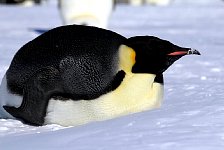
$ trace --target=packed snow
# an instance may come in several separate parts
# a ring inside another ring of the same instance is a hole
[[[96,122],[76,127],[71,127],[67,128],[57,125],[49,125],[37,127],[27,125],[17,120],[4,119],[0,119],[0,150],[59,150],[63,149],[70,150],[85,150],[89,149],[100,150],[111,150],[115,149],[132,150],[140,149],[153,150],[223,150],[224,146],[224,64],[223,58],[224,54],[223,50],[224,46],[224,2],[220,0],[202,0],[196,2],[192,0],[175,0],[172,5],[164,7],[142,6],[136,7],[125,5],[118,5],[112,15],[109,24],[109,28],[128,37],[135,35],[153,35],[170,41],[176,44],[197,49],[201,52],[202,56],[186,56],[178,61],[165,72],[165,93],[164,102],[161,108],[100,122]],[[40,34],[38,31],[43,31],[61,25],[61,21],[55,1],[51,1],[41,6],[26,7],[18,6],[0,6],[0,79],[2,79],[15,53],[20,47]]]

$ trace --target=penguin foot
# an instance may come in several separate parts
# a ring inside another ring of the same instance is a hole
[[[34,117],[35,116],[30,117],[28,112],[26,112],[19,108],[8,106],[3,106],[4,109],[10,114],[16,118],[23,121],[24,123],[35,126],[40,126],[44,124],[44,119],[41,117],[36,116]]]
[[[3,106],[3,107],[7,112],[15,117],[16,117],[20,116],[18,114],[18,108],[13,107],[9,106]]]

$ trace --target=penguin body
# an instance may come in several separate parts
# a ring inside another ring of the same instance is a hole
[[[72,25],[70,26],[58,27],[47,32],[26,44],[16,53],[6,74],[1,85],[1,90],[8,94],[1,95],[0,100],[2,116],[21,119],[26,123],[34,125],[39,125],[55,123],[66,126],[84,124],[89,122],[109,119],[120,116],[159,107],[161,103],[163,94],[163,77],[162,73],[175,61],[186,54],[191,50],[192,54],[198,53],[188,48],[182,48],[164,40],[155,37],[147,36],[132,37],[128,39],[114,32],[94,27]]]
[[[161,104],[163,97],[163,85],[159,83],[154,82],[155,75],[149,74],[139,74],[135,75],[131,74],[127,74],[123,80],[122,84],[115,90],[103,95],[98,98],[89,101],[83,100],[78,101],[70,100],[65,101],[50,99],[47,111],[47,114],[45,118],[45,124],[49,124],[53,123],[60,124],[66,126],[76,125],[80,125],[95,121],[100,121],[110,119],[117,117],[135,113],[152,109],[159,108]]]

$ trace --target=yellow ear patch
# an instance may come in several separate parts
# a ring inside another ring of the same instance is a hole
[[[131,72],[132,68],[135,63],[135,59],[136,55],[135,51],[131,48],[125,45],[121,45],[119,48],[119,70],[124,70],[127,74],[127,72]]]

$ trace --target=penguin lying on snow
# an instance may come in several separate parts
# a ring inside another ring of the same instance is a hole
[[[3,118],[17,118],[22,120],[26,123],[34,125],[39,125],[55,123],[66,126],[75,125],[79,125],[94,121],[104,120],[124,115],[160,107],[163,95],[163,77],[162,73],[177,60],[185,55],[194,54],[201,54],[196,50],[177,46],[167,41],[151,36],[139,36],[128,38],[128,39],[114,32],[108,30],[92,27],[73,25],[55,28],[45,33],[24,45],[15,55],[8,70],[2,81],[1,87],[0,104],[0,113]]]

